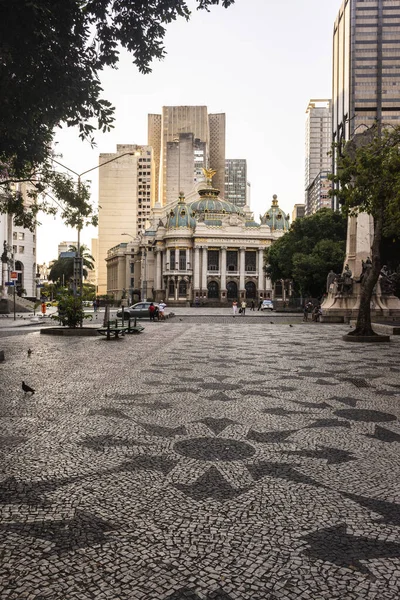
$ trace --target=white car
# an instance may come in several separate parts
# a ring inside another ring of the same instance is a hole
[[[266,299],[265,301],[264,299],[260,308],[262,311],[265,310],[270,310],[272,311],[274,309],[273,304],[274,303],[270,300]]]

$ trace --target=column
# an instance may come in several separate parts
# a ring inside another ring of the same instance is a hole
[[[240,247],[239,271],[239,293],[244,292],[245,290],[245,247]]]
[[[258,283],[259,295],[263,294],[265,290],[265,276],[263,268],[264,266],[264,249],[259,247],[258,252]]]
[[[170,250],[168,247],[166,250],[166,269],[167,269],[171,270],[170,257]]]
[[[208,248],[203,246],[202,251],[202,272],[201,283],[201,287],[203,294],[203,295],[207,293],[207,258]]]
[[[221,287],[221,292],[226,290],[226,251],[227,249],[224,245],[222,248],[221,246],[220,261],[220,265],[221,281],[220,279]]]
[[[197,294],[199,290],[200,286],[200,249],[199,247],[195,247],[194,252],[194,263],[193,267],[194,281],[194,293]]]
[[[188,263],[190,263],[190,249],[188,248],[186,248],[186,270],[190,269],[189,268]],[[193,266],[194,265],[190,264],[190,267],[193,268]]]
[[[179,276],[174,278],[175,288],[175,301],[178,301],[178,297],[179,283],[181,279],[181,277]]]
[[[161,254],[161,250],[158,250],[156,254],[156,291],[162,290],[161,289],[161,275],[162,277],[161,260],[162,256]]]

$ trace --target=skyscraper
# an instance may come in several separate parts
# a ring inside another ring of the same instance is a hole
[[[350,139],[355,132],[359,133],[372,125],[376,120],[394,125],[400,125],[400,46],[399,21],[400,5],[398,1],[388,0],[344,0],[334,25],[333,48],[333,138],[336,142]]]
[[[225,164],[225,199],[240,207],[244,207],[247,203],[247,163],[245,159],[226,159]]]
[[[327,177],[327,173],[331,168],[331,159],[329,155],[331,149],[332,137],[331,129],[332,125],[331,108],[331,100],[317,100],[311,99],[308,105],[306,113],[305,146],[306,150],[305,163],[305,193],[306,215],[310,215],[326,205],[325,198],[316,196],[319,190],[323,190],[324,186],[314,185],[314,181],[323,179],[323,172]]]
[[[105,294],[107,290],[106,258],[109,250],[123,241],[121,233],[128,233],[130,237],[135,238],[140,231],[144,231],[146,221],[150,215],[150,209],[154,201],[154,169],[153,152],[151,146],[131,145],[117,145],[117,153],[100,154],[99,163],[104,163],[120,154],[128,152],[132,153],[101,167],[99,171],[99,206],[97,294]]]
[[[168,106],[162,108],[162,115],[154,114],[148,115],[148,143],[154,150],[155,175],[158,188],[158,200],[163,206],[177,199],[176,191],[183,191],[185,195],[191,191],[197,179],[196,172],[201,162],[217,171],[213,181],[215,186],[224,194],[225,172],[225,114],[208,114],[206,106]],[[192,133],[192,138],[182,135]]]

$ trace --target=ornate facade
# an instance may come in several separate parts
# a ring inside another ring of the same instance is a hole
[[[261,223],[256,223],[248,207],[238,207],[220,197],[219,190],[212,186],[212,171],[205,171],[207,182],[201,182],[186,200],[182,193],[177,203],[168,207],[154,206],[152,224],[141,237],[127,244],[120,244],[109,251],[107,259],[108,281],[108,293],[113,293],[117,299],[121,298],[125,291],[130,303],[146,297],[156,301],[164,300],[171,305],[184,305],[195,302],[197,297],[201,303],[223,305],[234,300],[272,298],[272,286],[264,271],[264,251],[289,228],[289,217],[278,207],[277,196],[273,197],[272,207],[261,217]]]

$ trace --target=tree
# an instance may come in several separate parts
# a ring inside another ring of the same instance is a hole
[[[38,211],[50,209],[46,202],[37,205],[38,196],[51,178],[51,148],[55,130],[61,124],[78,127],[81,138],[93,141],[92,135],[96,127],[106,133],[113,125],[114,111],[109,101],[103,98],[99,76],[104,67],[117,67],[121,48],[127,49],[133,55],[133,62],[142,73],[149,73],[151,60],[164,58],[165,52],[163,42],[167,25],[179,17],[190,19],[190,12],[185,0],[63,0],[0,0],[0,88],[2,97],[0,119],[0,180],[5,193],[0,195],[0,212],[12,213],[26,226],[32,227]],[[34,200],[30,213],[30,221],[23,216],[28,210],[10,185],[14,181],[32,181]],[[197,9],[209,10],[212,5],[230,6],[235,0],[196,0]],[[83,200],[76,193],[73,199],[74,206]]]
[[[339,144],[334,147],[338,157],[337,174],[329,176],[339,187],[333,191],[338,198],[344,214],[356,217],[361,211],[372,216],[374,228],[371,255],[372,266],[365,270],[360,282],[360,303],[356,326],[350,335],[367,336],[376,335],[372,328],[370,304],[374,288],[377,283],[381,269],[381,253],[385,238],[396,235],[400,230],[400,127],[383,126],[378,123],[364,132],[357,135],[342,148]]]
[[[295,292],[302,296],[320,297],[325,292],[327,272],[331,269],[337,272],[341,271],[345,252],[345,246],[347,223],[345,216],[329,209],[322,209],[313,215],[295,220],[288,232],[274,243],[266,252],[267,271],[273,282],[282,279],[289,279],[293,281]]]
[[[74,264],[74,258],[61,258],[59,257],[51,266],[48,278],[50,281],[64,283],[66,285],[73,276]],[[89,253],[86,245],[82,243],[79,254],[83,261],[83,276],[86,278],[88,274],[88,270],[93,270],[95,259]],[[77,253],[77,248],[72,245],[67,249],[71,252]]]

